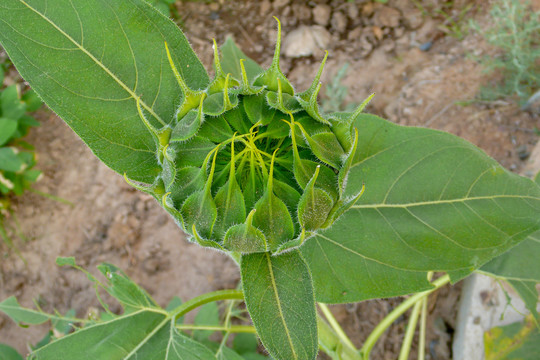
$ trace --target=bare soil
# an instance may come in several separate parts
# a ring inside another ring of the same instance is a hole
[[[445,18],[434,16],[423,16],[410,0],[394,0],[385,5],[359,0],[354,2],[332,1],[265,0],[250,1],[178,2],[179,16],[178,20],[204,64],[210,68],[212,58],[211,37],[221,42],[231,34],[246,53],[264,65],[270,64],[276,34],[275,15],[282,21],[284,35],[302,26],[320,25],[331,37],[326,48],[330,54],[322,81],[328,85],[345,62],[350,65],[343,83],[349,90],[344,103],[359,103],[373,92],[377,94],[367,110],[399,124],[436,128],[461,136],[475,144],[512,171],[520,171],[525,165],[528,155],[538,140],[535,129],[540,127],[540,114],[522,111],[510,101],[458,105],[473,100],[482,84],[489,80],[483,76],[481,66],[469,58],[470,54],[480,55],[494,53],[476,34],[467,34],[461,41],[440,30]],[[44,178],[35,186],[38,190],[70,200],[72,207],[29,192],[15,201],[16,213],[28,241],[15,242],[27,264],[0,244],[3,256],[0,265],[0,300],[15,294],[23,305],[31,306],[34,298],[45,310],[65,312],[74,308],[80,317],[98,305],[92,286],[82,273],[54,265],[56,256],[74,256],[79,264],[96,274],[95,266],[105,261],[117,265],[142,286],[163,306],[175,295],[185,300],[208,291],[235,287],[240,279],[236,264],[225,256],[189,243],[174,223],[152,198],[133,189],[118,175],[104,166],[66,125],[48,110],[40,110],[36,115],[43,125],[31,132],[26,141],[35,144]],[[445,288],[430,297],[427,359],[451,359],[451,343],[460,291],[459,284],[452,288]],[[377,323],[403,299],[398,298],[331,307],[355,344],[360,346]],[[300,90],[307,88],[318,69],[323,52],[315,48],[313,55],[299,58],[282,57],[282,68]],[[47,331],[47,326],[20,328],[0,314],[0,340],[27,354],[27,344],[37,342]],[[406,315],[392,326],[373,350],[373,359],[393,359],[397,357],[407,320]],[[466,17],[488,22],[486,2],[457,0],[449,11],[458,11],[470,2],[474,5]],[[439,6],[439,1],[423,0],[423,6]],[[328,101],[323,93],[321,101]]]

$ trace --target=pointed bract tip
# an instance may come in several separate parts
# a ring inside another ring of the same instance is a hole
[[[174,74],[177,81],[183,92],[185,97],[187,97],[194,92],[187,86],[187,85],[184,80],[181,76],[173,61],[167,42],[165,42],[165,48],[168,60],[171,68]]]
[[[168,208],[170,207],[167,205],[167,201],[168,197],[171,193],[172,192],[169,192],[165,193],[162,197],[162,206],[167,209]]]
[[[159,143],[160,130],[159,130],[150,123],[144,114],[142,109],[140,100],[140,96],[136,98],[135,97],[137,109],[139,117],[145,126],[152,135],[157,142]]]
[[[245,223],[250,226],[252,225],[253,217],[256,211],[255,207],[254,209],[252,209],[246,218],[246,219]]]
[[[321,83],[320,80],[325,67],[326,62],[329,54],[327,50],[325,50],[325,54],[323,59],[319,67],[318,71],[314,80],[309,90],[307,91],[314,91],[317,85]]]
[[[279,63],[281,44],[281,23],[278,18],[274,16],[274,18],[277,22],[278,27],[277,32],[276,46],[272,63],[272,66],[275,67],[279,68]]]
[[[352,118],[353,119],[355,118],[362,113],[365,108],[369,103],[375,95],[375,93],[372,93],[372,94],[362,102],[354,112]]]
[[[138,190],[148,194],[151,194],[153,190],[153,186],[152,185],[148,186],[143,186],[135,183],[130,179],[127,177],[127,173],[124,172],[123,176],[126,183],[131,186]]]

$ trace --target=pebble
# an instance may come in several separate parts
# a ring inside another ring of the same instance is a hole
[[[284,18],[288,18],[292,10],[290,6],[286,6],[283,10],[281,14],[281,17]],[[293,19],[291,20],[295,20],[297,19]]]
[[[372,31],[375,36],[379,41],[382,40],[382,39],[384,35],[383,31],[380,27],[376,26],[373,26],[372,29]]]
[[[311,9],[307,6],[303,4],[293,4],[292,6],[292,10],[295,17],[300,21],[305,21],[310,19],[312,14]]]
[[[359,26],[355,28],[348,33],[347,38],[348,40],[353,41],[359,39],[363,31],[363,27],[361,26]]]
[[[421,11],[417,9],[413,9],[404,13],[404,21],[407,26],[412,30],[417,29],[423,24],[423,16]]]
[[[375,10],[375,4],[371,2],[369,2],[364,5],[362,9],[362,15],[365,17],[367,17],[372,16]]]
[[[271,5],[270,1],[266,0],[262,0],[260,4],[260,8],[259,12],[261,16],[267,16],[270,11],[271,7]]]
[[[530,154],[531,154],[528,150],[528,148],[526,144],[523,144],[516,149],[519,159],[523,161],[529,158]]]
[[[392,35],[396,38],[401,38],[405,33],[405,28],[403,27],[399,27],[394,29],[394,35]]]
[[[283,7],[289,4],[290,1],[288,0],[274,0],[273,5],[274,9],[278,9]]]
[[[365,32],[364,31],[360,37],[359,45],[360,44],[358,53],[357,54],[360,58],[364,58],[368,56],[372,51],[374,47],[373,43],[369,40],[376,41],[373,34],[366,31]]]
[[[331,8],[329,5],[323,4],[318,4],[312,10],[314,22],[319,25],[322,26],[326,26],[329,24],[331,12]]]
[[[353,3],[348,3],[346,8],[347,10],[347,16],[353,21],[357,19],[359,15],[359,8],[357,4]]]
[[[377,39],[377,40],[381,41],[384,36],[384,32],[383,31],[380,27],[376,26],[374,26],[370,29],[373,31],[373,36],[374,34]]]
[[[382,49],[386,52],[390,52],[396,49],[396,44],[393,40],[389,39],[385,39],[380,45]]]
[[[434,35],[439,31],[438,28],[439,23],[432,19],[428,19],[423,24],[421,28],[420,28],[416,31],[415,40],[421,43],[427,42],[433,39]]]
[[[419,45],[419,49],[422,51],[426,52],[430,50],[431,49],[433,44],[432,41],[428,41]]]
[[[339,11],[335,11],[337,12],[334,12],[331,19],[331,23],[332,29],[334,29],[338,34],[342,34],[346,31],[347,25],[347,19],[346,15]]]
[[[378,9],[374,16],[374,25],[382,27],[391,27],[391,28],[399,26],[399,24],[401,17],[401,13],[397,10],[393,8],[387,6],[383,6]]]
[[[320,50],[327,50],[331,40],[331,35],[324,27],[315,25],[316,26],[301,26],[287,34],[284,39],[283,44],[283,51],[285,56],[293,58],[309,56]]]

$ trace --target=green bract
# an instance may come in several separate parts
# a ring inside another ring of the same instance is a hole
[[[361,105],[356,112],[340,118],[322,116],[318,110],[317,95],[320,89],[320,79],[326,56],[312,86],[306,91],[297,94],[279,67],[281,29],[278,24],[278,39],[271,67],[250,80],[246,72],[243,58],[238,61],[241,75],[238,79],[223,71],[216,44],[214,42],[214,61],[215,77],[205,90],[190,89],[179,72],[165,43],[169,63],[183,93],[177,96],[182,101],[172,121],[160,128],[152,126],[151,115],[138,104],[140,118],[152,135],[156,144],[156,157],[162,171],[150,188],[132,184],[158,198],[181,227],[200,245],[242,253],[267,252],[276,253],[299,246],[319,229],[327,228],[360,197],[363,191],[344,197],[344,190],[349,170],[356,152],[358,137],[353,121],[368,101]]]

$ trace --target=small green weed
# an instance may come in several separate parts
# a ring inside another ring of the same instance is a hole
[[[484,57],[479,60],[489,74],[501,73],[502,79],[496,86],[486,86],[482,88],[480,95],[482,100],[491,100],[517,96],[518,102],[522,105],[526,104],[528,99],[540,88],[540,65],[538,61],[540,57],[540,12],[531,12],[528,5],[518,0],[500,0],[492,7],[490,14],[492,19],[490,27],[483,29],[475,22],[471,22],[471,27],[483,36],[489,44],[499,49],[501,53],[495,57]]]
[[[453,1],[447,1],[437,5],[429,6],[425,6],[418,0],[411,0],[422,13],[424,17],[439,18],[443,18],[443,23],[438,26],[439,30],[452,37],[458,40],[462,40],[467,34],[467,27],[465,21],[466,17],[473,8],[474,4],[469,4],[460,9],[457,9]]]
[[[21,139],[28,133],[29,128],[40,125],[38,121],[28,114],[40,108],[42,103],[38,96],[31,89],[22,93],[20,84],[14,84],[4,87],[3,85],[4,75],[9,67],[9,62],[5,61],[0,64],[0,237],[10,248],[14,248],[12,241],[9,234],[14,233],[24,239],[11,205],[10,197],[20,195],[39,179],[41,172],[33,168],[36,163],[34,147]],[[8,219],[14,220],[7,223]]]
[[[346,77],[349,66],[349,64],[345,63],[337,72],[333,79],[331,81],[325,88],[325,93],[326,97],[322,99],[321,104],[323,110],[327,113],[342,111],[351,111],[355,109],[355,104],[345,104],[345,99],[348,93],[348,88],[342,84],[342,80]]]

